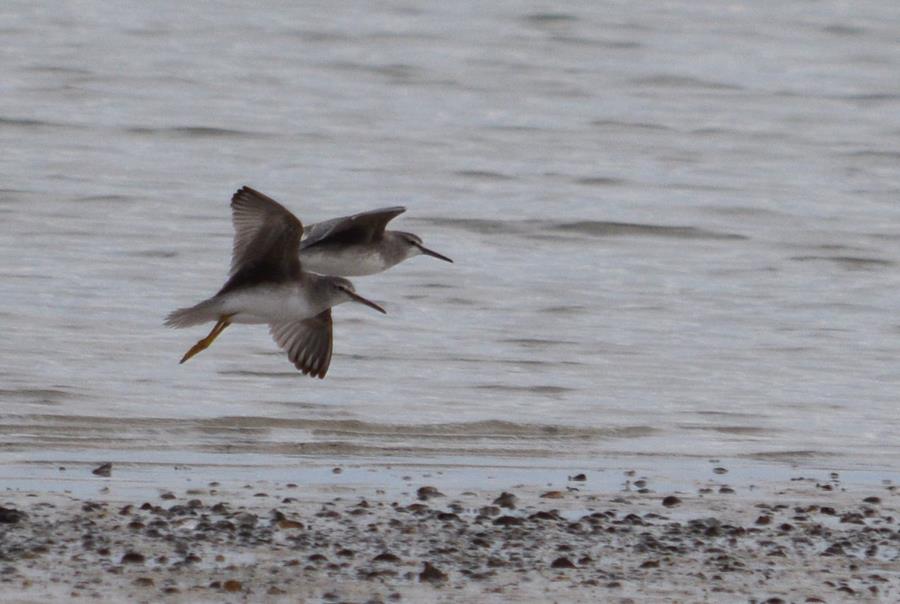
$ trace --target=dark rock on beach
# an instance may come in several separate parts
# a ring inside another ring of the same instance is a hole
[[[0,523],[7,524],[15,524],[25,519],[28,516],[23,512],[13,508],[7,508],[0,505]]]
[[[108,462],[100,465],[92,470],[92,474],[103,477],[107,477],[111,476],[112,467],[112,463]]]

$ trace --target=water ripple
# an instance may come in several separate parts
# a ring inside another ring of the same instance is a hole
[[[125,129],[128,133],[143,135],[180,137],[193,138],[264,138],[273,136],[265,133],[225,128],[202,126],[178,126],[174,127],[130,127]]]
[[[744,87],[729,83],[714,81],[688,76],[684,76],[668,74],[661,74],[657,75],[635,78],[629,80],[633,83],[642,86],[669,88],[685,88],[711,91],[715,90],[730,91],[737,91],[744,90]]]
[[[579,221],[575,222],[555,224],[552,228],[563,231],[595,236],[644,236],[689,239],[745,240],[749,238],[743,235],[731,233],[718,232],[691,226],[677,226],[600,221]]]
[[[830,256],[810,255],[792,256],[791,260],[802,262],[829,262],[848,269],[870,269],[891,266],[895,266],[894,262],[880,258],[849,256]]]

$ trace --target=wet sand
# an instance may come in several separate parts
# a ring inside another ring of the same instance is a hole
[[[510,484],[504,489],[486,489],[484,481],[462,484],[439,471],[407,474],[401,487],[385,479],[385,487],[338,484],[344,468],[328,470],[335,480],[312,485],[266,480],[244,484],[230,480],[186,484],[171,467],[169,482],[156,482],[153,493],[116,489],[116,476],[127,473],[114,465],[108,478],[84,465],[58,470],[83,487],[65,491],[7,490],[0,498],[0,586],[4,602],[89,601],[125,602],[549,602],[884,602],[900,600],[900,533],[897,522],[898,493],[892,483],[849,485],[834,473],[824,480],[798,477],[764,485],[727,482],[728,468],[713,467],[713,478],[694,488],[665,492],[636,472],[620,472],[621,488],[613,489],[590,474],[564,476],[560,484]],[[378,482],[379,472],[369,469],[370,480]]]

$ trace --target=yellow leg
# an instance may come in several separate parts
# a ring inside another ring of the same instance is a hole
[[[197,342],[183,357],[179,363],[182,364],[200,352],[208,348],[217,337],[231,324],[230,319],[232,315],[228,315],[220,318],[209,334],[204,338]]]

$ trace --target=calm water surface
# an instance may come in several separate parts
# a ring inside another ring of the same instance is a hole
[[[28,460],[39,452],[113,459],[124,450],[210,454],[420,456],[606,459],[635,453],[664,457],[723,456],[897,470],[900,376],[900,6],[894,1],[745,3],[685,2],[583,2],[553,8],[539,2],[345,4],[276,2],[187,6],[176,2],[4,2],[0,10],[0,437],[3,459]],[[324,382],[297,375],[262,326],[237,326],[184,367],[176,361],[206,330],[173,331],[161,326],[166,312],[215,293],[226,275],[231,249],[230,195],[244,183],[271,194],[309,222],[386,205],[409,207],[395,225],[420,234],[429,246],[456,259],[452,266],[421,256],[380,275],[355,279],[358,290],[387,307],[387,317],[353,304],[335,310],[335,356]]]

